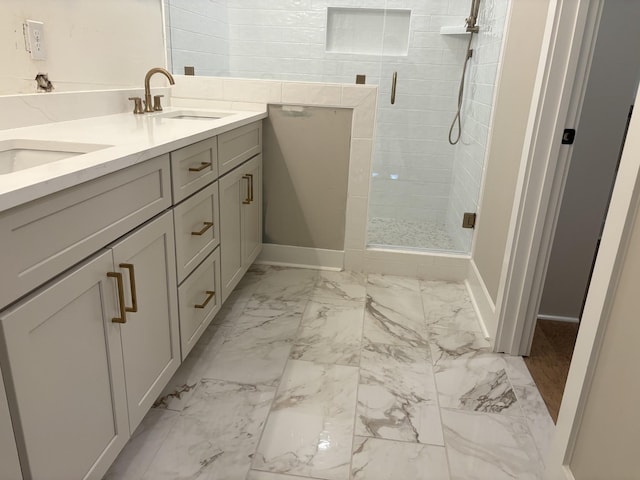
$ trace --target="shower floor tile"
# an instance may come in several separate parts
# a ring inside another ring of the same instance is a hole
[[[218,324],[209,327],[170,384],[194,386],[187,394],[177,395],[151,409],[104,479],[280,480],[307,479],[343,480],[400,478],[405,479],[542,478],[543,460],[540,454],[546,452],[554,427],[534,384],[524,373],[522,359],[491,353],[474,317],[454,315],[468,300],[463,286],[445,282],[419,282],[414,279],[380,275],[360,275],[258,266],[246,273],[241,294],[230,296]]]
[[[418,221],[390,218],[374,217],[369,219],[367,241],[369,245],[382,246],[392,246],[425,249],[429,249],[455,251],[456,249],[453,241],[447,232],[444,223],[433,221]]]

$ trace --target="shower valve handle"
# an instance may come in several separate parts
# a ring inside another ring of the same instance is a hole
[[[391,96],[390,102],[392,105],[395,104],[396,93],[397,77],[397,72],[394,72],[392,77],[392,81]]]

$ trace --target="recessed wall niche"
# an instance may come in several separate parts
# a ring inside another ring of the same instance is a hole
[[[332,53],[368,54],[373,55],[406,56],[408,52],[411,10],[398,9],[344,8],[338,7],[329,7],[327,13],[327,22],[326,51]]]

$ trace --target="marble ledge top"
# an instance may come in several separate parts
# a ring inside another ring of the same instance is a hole
[[[263,111],[244,111],[214,110],[229,115],[218,119],[178,119],[166,118],[167,114],[184,110],[204,112],[208,109],[168,107],[162,112],[139,115],[125,113],[4,130],[0,131],[0,142],[11,140],[54,142],[65,142],[106,145],[105,148],[38,166],[0,175],[0,212],[73,186],[99,177],[264,118],[268,115],[265,104]]]

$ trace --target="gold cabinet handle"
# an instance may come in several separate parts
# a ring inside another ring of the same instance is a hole
[[[190,167],[188,170],[188,171],[193,172],[199,172],[203,170],[212,165],[212,162],[201,162],[201,165],[198,167]]]
[[[391,101],[390,99],[391,105],[395,104],[396,93],[397,75],[398,77],[397,72],[394,72],[392,78]]]
[[[214,296],[215,295],[215,291],[206,291],[207,297],[203,303],[194,305],[194,308],[199,309],[204,309],[210,301]]]
[[[253,178],[253,174],[247,174],[247,175],[249,178],[249,189],[250,187],[249,194],[249,198],[250,202],[253,202],[254,198],[254,189]]]
[[[126,312],[132,312],[134,313],[138,311],[137,298],[136,284],[135,279],[134,265],[127,263],[120,263],[118,267],[126,269],[129,271],[129,277],[130,281],[132,306],[130,307],[125,307]]]
[[[117,282],[118,302],[119,303],[120,317],[116,317],[112,318],[112,322],[117,323],[123,324],[127,322],[126,315],[126,309],[124,299],[124,291],[123,278],[121,273],[117,272],[107,272],[107,276],[112,278],[116,278]]]
[[[247,198],[241,203],[246,204],[250,204],[252,201],[252,181],[253,175],[251,174],[246,174],[242,176],[242,178],[247,180],[248,181],[247,186]]]
[[[192,230],[191,235],[195,236],[199,236],[203,235],[206,231],[212,227],[213,227],[213,223],[211,222],[203,222],[204,226],[201,230],[194,232]]]

